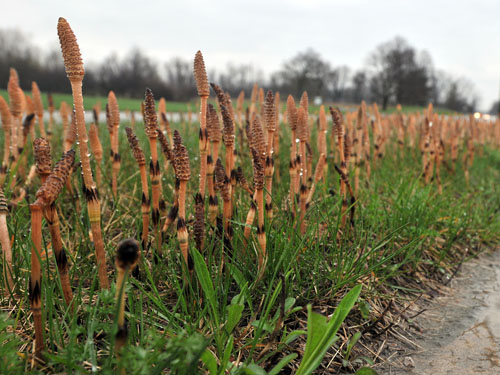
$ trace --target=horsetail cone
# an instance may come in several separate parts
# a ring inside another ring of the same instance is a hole
[[[266,145],[262,128],[259,116],[254,116],[252,124],[251,134],[252,134],[251,138],[252,142],[251,147],[255,149],[259,158],[263,160],[265,156],[266,150]]]
[[[330,110],[332,117],[333,120],[335,133],[337,137],[343,137],[345,133],[345,131],[343,123],[342,114],[338,108],[334,108],[330,107]]]
[[[205,67],[205,65],[201,51],[197,51],[194,61],[194,75],[196,83],[198,94],[201,97],[208,97],[210,93],[209,84]]]
[[[174,132],[174,147],[175,165],[176,177],[181,181],[188,181],[190,178],[190,167],[188,153],[186,147],[182,143],[182,139],[179,132],[176,129]]]
[[[10,74],[7,88],[9,97],[10,110],[12,114],[15,118],[19,118],[22,114],[23,106],[23,102],[24,100],[22,91],[20,91],[19,83],[19,79],[17,73],[17,72],[14,68],[10,68]]]
[[[271,90],[269,90],[266,95],[264,105],[264,111],[266,127],[269,133],[270,132],[274,132],[276,129],[276,111],[274,98],[273,94]]]
[[[302,107],[307,114],[309,110],[309,100],[307,91],[304,91],[301,97],[300,102],[300,107]]]
[[[224,201],[230,201],[230,193],[229,189],[227,185],[228,181],[226,174],[226,172],[223,166],[220,158],[218,158],[216,162],[215,171],[215,181],[217,190],[220,191],[222,197]]]
[[[62,189],[69,175],[75,159],[75,150],[69,150],[64,154],[44,183],[39,189],[36,194],[37,201],[38,201],[45,206],[52,204],[56,200]]]
[[[160,129],[157,129],[157,133],[158,139],[159,140],[162,151],[169,162],[173,164],[174,160],[174,157],[172,149],[170,146],[166,137]]]
[[[97,127],[95,123],[92,123],[89,128],[89,138],[92,150],[96,161],[100,163],[102,161],[103,153],[102,145],[99,139],[98,131]]]
[[[130,127],[126,127],[125,129],[128,141],[131,149],[132,149],[133,155],[138,165],[144,165],[146,164],[146,160],[143,152],[141,148],[140,147],[139,142],[136,135],[134,134],[132,129]]]
[[[44,138],[37,138],[33,141],[34,155],[35,163],[36,167],[36,171],[42,180],[42,184],[45,180],[51,173],[52,168],[51,151],[49,142]]]
[[[115,259],[115,264],[117,269],[116,296],[116,302],[119,306],[117,319],[118,327],[118,332],[116,333],[115,350],[116,354],[125,344],[128,336],[125,321],[125,302],[126,294],[124,291],[124,284],[127,274],[137,265],[139,258],[139,247],[137,241],[130,238],[121,241],[118,245],[117,251]]]
[[[137,241],[131,238],[120,241],[118,245],[115,261],[116,267],[121,270],[132,269],[137,263],[139,259],[139,247]]]
[[[298,139],[302,142],[306,142],[307,140],[307,116],[305,111],[303,107],[302,106],[298,108],[297,115],[297,135]]]
[[[58,21],[58,26],[57,26],[60,43],[63,56],[66,73],[70,81],[80,81],[83,79],[85,72],[83,62],[77,40],[69,24],[64,18],[60,17]]]
[[[222,139],[222,134],[218,116],[216,110],[212,104],[208,104],[207,111],[207,124],[208,138],[210,142],[220,142]]]
[[[228,108],[223,104],[220,105],[220,106],[223,122],[223,128],[222,135],[223,141],[226,147],[233,147],[234,145],[234,124],[232,119]]]
[[[155,103],[153,94],[151,89],[147,88],[145,94],[144,110],[145,122],[145,131],[148,138],[153,139],[157,139],[157,133],[156,129],[158,128],[157,121],[157,117],[155,107]]]

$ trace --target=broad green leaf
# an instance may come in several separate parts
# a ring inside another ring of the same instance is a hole
[[[233,304],[228,306],[228,315],[227,322],[225,326],[225,329],[227,334],[231,334],[233,330],[239,321],[240,321],[244,307],[244,305],[242,304]]]
[[[205,350],[201,357],[202,362],[204,363],[208,370],[210,375],[217,375],[217,360],[215,356],[209,349]]]
[[[301,375],[310,374],[318,367],[326,352],[336,339],[335,335],[343,322],[354,305],[358,298],[361,290],[361,285],[357,285],[345,296],[337,307],[330,321],[326,324],[326,317],[312,311],[311,305],[308,305],[308,325],[307,329],[308,335],[304,356],[298,369],[295,375]]]
[[[217,305],[215,297],[215,291],[213,287],[212,281],[207,267],[205,261],[200,253],[196,249],[192,249],[192,253],[194,261],[195,270],[199,281],[202,287],[203,291],[212,311],[212,318],[214,319],[216,326],[219,326],[219,322],[218,315]]]
[[[249,375],[267,375],[267,374],[264,369],[263,369],[259,366],[253,363],[250,363],[245,369],[245,373]]]

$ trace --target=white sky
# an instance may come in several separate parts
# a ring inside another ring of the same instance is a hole
[[[267,73],[278,69],[283,61],[311,46],[334,66],[346,64],[353,69],[363,67],[368,54],[379,44],[400,35],[418,50],[426,49],[431,55],[435,66],[456,76],[465,76],[472,80],[481,99],[480,107],[487,110],[500,95],[500,0],[387,0],[383,1],[369,0],[224,0],[220,1],[170,0],[106,0],[96,1],[48,0],[18,0],[8,2],[2,6],[0,27],[18,28],[31,37],[33,42],[43,48],[53,47],[57,42],[56,24],[59,16],[65,17],[72,27],[79,41],[84,61],[99,61],[114,51],[123,56],[133,46],[138,46],[148,55],[160,62],[178,56],[191,59],[199,48],[203,52],[207,68],[223,69],[227,62],[252,63]]]

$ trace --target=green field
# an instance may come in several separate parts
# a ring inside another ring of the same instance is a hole
[[[187,103],[179,102],[167,102],[167,112],[186,112],[190,109],[194,112],[196,112],[197,101]],[[136,99],[117,97],[119,104],[120,110],[128,110],[140,112],[142,99]],[[103,110],[107,102],[107,97],[87,95],[86,96],[84,91],[84,106],[87,111],[91,110],[96,103],[100,103]],[[53,97],[56,108],[59,108],[62,101],[66,101],[67,104],[72,103],[72,96],[68,94],[53,93]],[[414,106],[403,106],[403,113],[409,113],[422,110],[422,107]],[[332,103],[325,103],[326,106],[331,105],[339,105],[343,108],[356,109],[356,104]],[[452,114],[455,112],[440,108],[435,108],[435,112],[442,114]],[[5,100],[8,101],[8,94],[6,89],[0,89],[0,96],[4,97]],[[392,113],[396,111],[396,106],[391,106],[383,113]],[[316,113],[319,111],[319,107],[311,104],[310,108],[311,112]],[[42,95],[45,109],[48,107],[47,95]],[[282,111],[285,111],[285,102],[286,98],[282,98]],[[249,102],[247,99],[244,104],[244,108],[249,107]],[[26,94],[31,95],[31,92],[27,91]]]
[[[135,99],[118,97],[118,99],[120,110],[129,110],[139,112],[141,111],[141,99]],[[84,93],[84,106],[87,111],[92,110],[95,104],[100,103],[102,111],[104,109],[107,102],[107,97],[86,95]],[[167,111],[172,112],[187,112],[189,107],[194,108],[194,104],[178,102],[167,102]],[[71,104],[73,101],[71,94],[53,93],[54,107],[59,108],[62,101]],[[8,101],[8,91],[0,89],[0,96],[1,96]],[[48,105],[47,95],[42,94],[43,103],[46,109]],[[26,91],[26,94],[31,95],[31,91]]]

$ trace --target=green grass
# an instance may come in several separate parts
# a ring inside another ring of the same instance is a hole
[[[122,352],[122,363],[130,374],[179,373],[241,374],[258,373],[258,367],[269,371],[288,354],[299,353],[293,368],[297,368],[305,342],[304,332],[308,303],[325,314],[331,314],[344,294],[359,283],[364,284],[361,298],[366,302],[383,296],[380,286],[398,288],[397,276],[415,277],[415,270],[432,274],[452,275],[453,268],[462,258],[461,246],[473,249],[479,244],[496,243],[500,232],[500,198],[497,185],[500,177],[500,151],[485,147],[483,156],[476,155],[471,171],[470,186],[465,185],[461,163],[453,175],[443,167],[443,195],[438,195],[436,185],[422,185],[420,151],[408,149],[399,152],[395,141],[390,143],[385,157],[373,171],[371,181],[367,183],[362,172],[354,228],[345,228],[342,242],[337,240],[341,200],[329,190],[338,191],[338,176],[330,165],[325,181],[319,185],[307,216],[309,225],[305,237],[293,228],[297,224],[283,207],[288,188],[288,130],[283,128],[280,154],[275,163],[281,177],[273,186],[274,219],[265,223],[269,257],[263,279],[256,282],[257,270],[255,252],[258,245],[255,229],[245,252],[242,232],[249,205],[248,195],[237,188],[234,227],[233,252],[226,254],[226,267],[221,272],[220,263],[223,245],[210,230],[204,252],[199,255],[189,242],[195,268],[191,283],[184,283],[181,257],[175,232],[170,232],[163,245],[163,258],[156,264],[148,253],[143,255],[139,278],[131,277],[126,288],[129,344]],[[71,262],[70,278],[74,291],[76,313],[72,314],[65,305],[53,256],[47,251],[44,256],[42,301],[47,348],[45,367],[32,370],[26,359],[32,348],[32,323],[27,292],[30,266],[30,218],[27,203],[23,202],[9,214],[9,232],[14,236],[14,258],[15,298],[3,297],[0,306],[10,320],[0,325],[0,339],[4,345],[0,346],[0,364],[9,373],[47,373],[82,374],[94,371],[104,374],[114,374],[117,364],[113,351],[116,330],[114,289],[99,292],[88,218],[85,208],[80,213],[66,192],[57,201],[62,228],[63,241]],[[112,197],[110,163],[106,156],[102,167],[106,185],[101,188],[102,224],[110,277],[114,278],[113,260],[117,243],[128,236],[139,239],[142,224],[140,211],[141,193],[139,174],[122,129],[120,136],[121,169],[116,203]],[[197,189],[198,131],[179,124],[173,124],[182,134],[191,159],[192,177],[188,187],[187,228],[192,228],[193,196]],[[169,207],[172,202],[174,181],[171,168],[167,176],[162,176],[163,196]],[[60,129],[56,129],[52,141],[53,160],[61,155]],[[237,160],[250,182],[252,174],[248,155]],[[109,155],[109,139],[105,124],[99,124],[105,155]],[[355,305],[356,324],[369,325],[373,316],[361,318],[360,304]],[[139,122],[135,130],[146,153],[149,145]],[[39,183],[37,178],[29,190],[28,199],[31,203]],[[76,186],[83,185],[78,171],[72,177]],[[49,250],[50,236],[44,228],[45,248]],[[233,366],[238,359],[241,368]],[[29,152],[29,164],[34,160]]]

